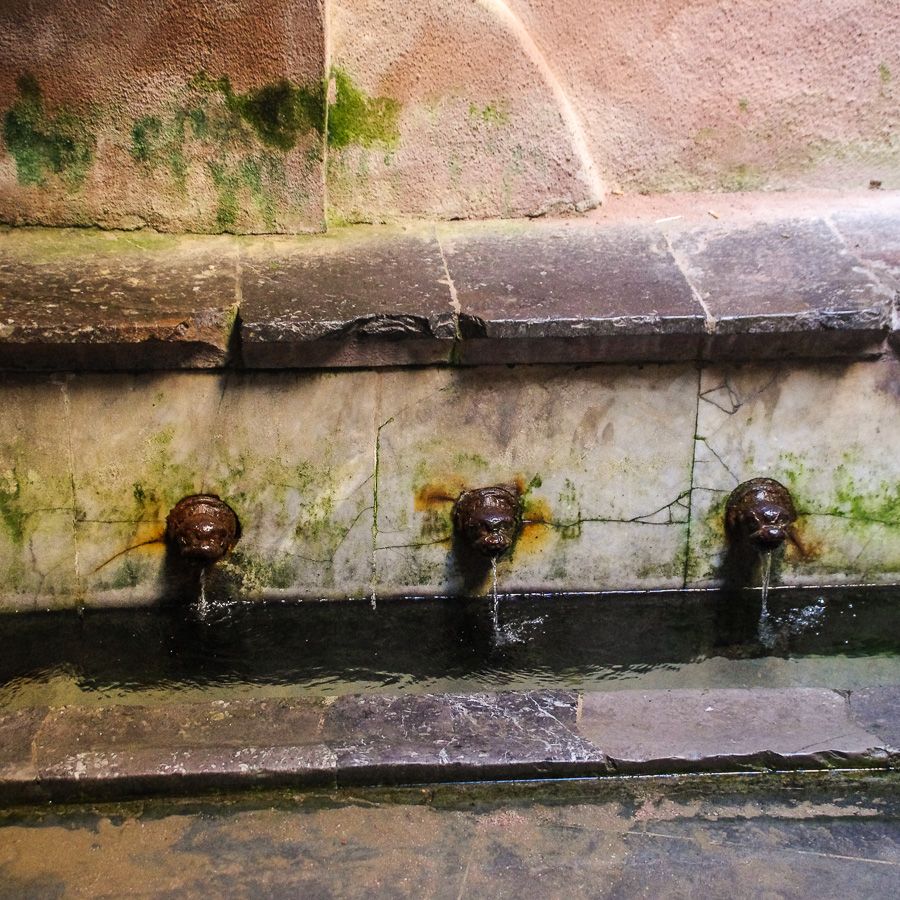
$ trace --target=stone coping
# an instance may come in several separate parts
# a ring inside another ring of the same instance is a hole
[[[900,193],[872,191],[861,194],[677,195],[612,201],[601,210],[579,218],[349,227],[317,236],[280,237],[182,236],[80,229],[3,229],[0,233],[0,368],[18,370],[125,370],[227,367],[270,368],[367,367],[393,365],[675,361],[693,359],[869,356],[883,352],[887,336],[900,343]]]
[[[785,689],[586,692],[551,690],[453,695],[349,695],[327,699],[248,699],[153,707],[135,706],[36,708],[0,715],[0,801],[7,803],[53,800],[115,799],[152,793],[173,794],[262,786],[327,787],[637,775],[814,770],[859,768],[896,769],[900,763],[900,686],[841,693],[825,689]]]

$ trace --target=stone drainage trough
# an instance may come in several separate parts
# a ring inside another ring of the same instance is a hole
[[[166,545],[166,516],[182,498],[206,493],[222,499],[240,522],[240,540],[206,573],[207,596],[225,608],[266,601],[359,600],[381,609],[397,597],[479,597],[490,591],[488,571],[474,579],[453,539],[453,505],[464,490],[506,485],[522,503],[515,545],[496,562],[499,592],[733,590],[726,580],[725,501],[737,485],[755,477],[774,478],[791,492],[798,540],[785,542],[771,574],[775,584],[819,588],[900,584],[900,319],[900,201],[890,192],[870,192],[717,203],[715,219],[704,196],[668,199],[671,216],[637,203],[582,219],[351,228],[321,237],[243,238],[28,229],[0,232],[0,360],[4,415],[0,424],[0,606],[7,613],[191,605],[197,597]],[[91,708],[55,704],[8,710],[2,716],[2,792],[8,800],[113,794],[252,782],[323,784],[897,765],[897,679],[848,692],[838,685],[605,692],[561,689],[209,701]]]

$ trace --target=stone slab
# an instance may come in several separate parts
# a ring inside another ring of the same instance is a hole
[[[232,505],[242,525],[242,536],[233,553],[216,567],[227,595],[276,600],[304,596],[311,599],[361,597],[370,594],[372,576],[372,523],[375,504],[374,487],[377,379],[371,372],[248,372],[231,375],[223,391],[213,421],[204,476],[210,487]]]
[[[830,220],[844,240],[850,252],[866,263],[876,275],[881,277],[894,288],[900,289],[900,212],[889,209],[861,210],[838,210],[831,214]],[[894,201],[899,208],[900,201]]]
[[[184,496],[202,492],[218,493],[218,486],[207,478],[215,434],[215,420],[227,375],[206,371],[202,372],[157,372],[109,376],[98,373],[82,373],[72,376],[69,383],[73,485],[78,511],[76,530],[79,543],[78,574],[86,603],[105,606],[150,604],[168,596],[164,535],[167,512]]]
[[[639,370],[620,367],[473,368],[386,373],[382,379],[378,439],[378,510],[375,570],[376,592],[450,594],[487,591],[489,567],[480,573],[461,560],[460,547],[454,546],[451,516],[454,501],[464,489],[512,484],[522,493],[525,526],[511,558],[499,561],[499,590],[606,589],[612,582],[637,588],[681,584],[698,375],[692,365],[672,365]],[[598,560],[597,545],[609,549]],[[645,440],[650,431],[658,436],[655,442]]]
[[[65,377],[41,377],[7,373],[0,376],[0,402],[4,411],[0,421],[0,570],[3,574],[0,595],[2,608],[22,611],[53,604],[60,599],[70,604],[77,592],[75,529],[76,509],[73,488],[70,448],[69,383]]]
[[[726,575],[728,558],[723,515],[728,494],[740,483],[754,477],[771,477],[781,482],[791,491],[799,517],[795,531],[797,542],[788,542],[774,560],[774,584],[897,583],[900,573],[900,525],[897,518],[898,477],[894,456],[884,450],[900,441],[900,360],[890,353],[877,360],[849,364],[836,362],[774,364],[769,367],[709,366],[702,371],[691,506],[691,536],[686,587],[717,586]]]
[[[845,695],[825,689],[717,690],[580,692],[565,690],[455,694],[346,695],[328,699],[250,699],[156,706],[65,707],[0,715],[0,799],[106,799],[148,793],[177,793],[258,785],[339,786],[706,772],[891,767],[900,759],[897,747],[886,740],[882,718],[893,714],[896,698],[863,694],[853,714]]]
[[[36,779],[38,772],[33,760],[32,745],[47,714],[47,708],[36,707],[0,714],[0,784],[4,785],[22,783]]]
[[[878,735],[886,744],[894,748],[900,748],[900,688],[895,686],[869,688],[853,691],[850,695],[850,709],[852,718],[863,728]]]
[[[324,236],[235,238],[34,229],[0,231],[0,367],[31,369],[139,369],[212,367],[293,368],[381,367],[390,365],[636,362],[708,359],[871,356],[882,353],[897,292],[895,237],[900,216],[889,203],[805,208],[786,218],[783,201],[768,217],[760,209],[709,226],[692,213],[654,220],[621,218],[340,228]]]
[[[391,697],[356,695],[339,698],[329,710],[326,726],[335,733],[333,746],[337,760],[339,784],[395,783],[523,777],[563,777],[576,774],[600,774],[607,771],[605,755],[576,732],[578,696],[574,691],[547,691],[457,695],[410,695]]]
[[[189,601],[177,562],[168,557],[163,539],[167,513],[184,495],[215,493],[233,508],[241,525],[241,537],[231,554],[210,571],[211,596],[278,599],[292,595],[340,598],[368,595],[371,584],[375,381],[369,373],[258,372],[200,373],[170,372],[111,377],[87,373],[73,376],[70,385],[75,494],[78,507],[78,571],[86,604],[94,606],[148,605],[163,599]]]
[[[675,772],[698,768],[707,770],[813,768],[825,768],[890,762],[890,754],[882,738],[852,721],[846,697],[834,691],[818,689],[747,689],[606,692],[585,693],[578,730],[607,753],[617,772],[626,773]]]
[[[889,210],[868,212],[860,211],[839,211],[830,216],[832,221],[852,252],[866,264],[894,295],[892,323],[890,340],[896,350],[900,352],[900,215]]]
[[[753,224],[746,227],[710,226],[678,232],[672,234],[672,248],[715,323],[704,352],[708,358],[740,356],[779,358],[784,356],[849,355],[879,351],[889,328],[891,292],[849,252],[844,242],[824,220],[812,218]]]
[[[676,359],[696,357],[705,325],[704,312],[668,249],[664,235],[654,228],[611,228],[568,223],[533,223],[527,226],[440,226],[439,234],[460,309],[461,362],[520,361],[527,358],[566,359],[564,340],[576,341],[582,354],[592,353],[594,359]],[[543,341],[555,342],[545,348]]]
[[[226,365],[237,309],[237,261],[235,247],[228,239],[174,238],[153,234],[29,229],[0,231],[0,368],[33,370],[206,368]]]
[[[44,789],[62,795],[150,792],[175,781],[183,791],[195,786],[270,783],[286,776],[310,785],[334,783],[334,756],[325,744],[322,729],[326,702],[315,700],[223,700],[205,704],[176,704],[158,707],[118,706],[95,708],[66,707],[49,712],[34,742],[33,760]]]
[[[456,323],[439,244],[431,231],[419,225],[407,234],[401,229],[339,230],[321,238],[245,242],[242,252],[242,300],[241,309],[243,357],[246,365],[261,368],[355,366],[448,362],[456,332]]]

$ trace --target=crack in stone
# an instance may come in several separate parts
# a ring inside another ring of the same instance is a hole
[[[689,269],[685,262],[681,259],[674,246],[668,233],[662,232],[670,256],[687,284],[695,301],[697,302],[704,314],[704,330],[709,335],[714,335],[717,325],[717,320],[706,303],[699,289],[694,283],[689,273]]]
[[[716,386],[700,393],[699,398],[730,416],[736,414],[743,406],[757,398],[770,389],[783,374],[779,366],[765,385],[757,390],[752,392],[742,399],[726,377]],[[709,398],[720,391],[726,391],[731,405],[731,410]]]
[[[693,438],[691,442],[691,457],[687,503],[687,516],[684,553],[682,588],[686,589],[690,573],[691,545],[693,523],[692,518],[692,503],[697,461],[697,436],[699,425],[701,392],[703,376],[703,368],[698,365],[697,378],[695,412],[692,434]]]
[[[711,445],[708,438],[697,435],[694,440],[697,442],[702,442],[709,451],[735,481],[735,484],[738,484],[740,480],[738,477],[728,465],[722,457]]]
[[[77,493],[75,473],[75,461],[73,427],[71,408],[71,399],[69,393],[69,380],[71,376],[64,376],[60,383],[64,409],[65,423],[67,461],[72,501],[73,514],[72,519],[72,529],[74,560],[75,589],[78,596],[84,592],[81,584],[78,527],[78,512]]]
[[[380,451],[381,431],[395,419],[393,415],[377,427],[374,446],[373,488],[372,517],[372,552],[371,561],[372,569],[371,576],[372,580],[370,600],[372,608],[376,609],[377,599],[375,584],[377,575],[377,561],[376,557],[378,541],[378,499],[380,464]]]
[[[896,527],[897,524],[896,520],[886,520],[873,517],[869,517],[846,513],[832,511],[828,512],[824,512],[812,510],[799,510],[798,514],[805,517],[835,518],[865,524],[881,525],[888,527]]]
[[[673,508],[678,507],[688,511],[688,505],[684,501],[690,496],[690,490],[685,490],[672,501],[649,513],[643,514],[628,518],[602,517],[581,517],[570,522],[534,522],[530,524],[544,524],[550,527],[562,529],[575,528],[583,524],[593,523],[632,524],[663,526],[686,524],[687,520],[673,518],[672,513]],[[664,512],[668,512],[669,520],[662,522],[647,521],[653,517]]]

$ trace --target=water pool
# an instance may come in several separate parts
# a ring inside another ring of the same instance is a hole
[[[855,588],[838,590],[776,590],[769,597],[767,619],[760,628],[760,597],[756,591],[728,597],[715,592],[578,595],[509,595],[500,597],[495,616],[490,599],[407,599],[380,603],[375,610],[365,601],[266,604],[248,603],[213,606],[202,614],[190,603],[181,608],[21,614],[5,617],[0,632],[0,711],[36,706],[137,704],[148,705],[240,697],[330,696],[350,693],[459,692],[553,688],[596,690],[781,687],[825,687],[849,690],[900,683],[900,588]]]

